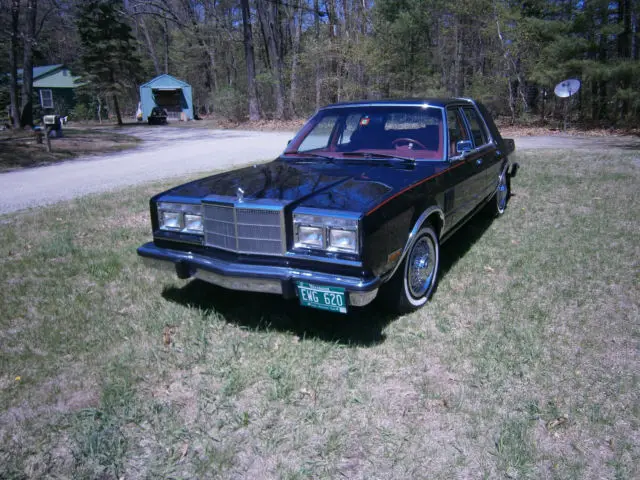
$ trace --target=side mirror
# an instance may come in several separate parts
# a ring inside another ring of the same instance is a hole
[[[287,142],[287,146],[291,144],[292,140],[293,139],[289,139]]]
[[[472,150],[473,150],[473,143],[469,140],[461,140],[456,143],[456,147],[457,153],[464,155]]]

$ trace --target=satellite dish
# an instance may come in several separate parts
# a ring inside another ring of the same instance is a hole
[[[555,86],[554,91],[555,95],[561,98],[566,98],[571,96],[577,92],[580,88],[581,84],[579,80],[575,79],[568,79],[561,82]]]

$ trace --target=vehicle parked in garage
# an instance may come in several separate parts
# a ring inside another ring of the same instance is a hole
[[[423,100],[361,102],[337,104],[320,109],[297,134],[276,161],[215,175],[178,186],[153,197],[150,203],[153,241],[139,247],[138,253],[149,265],[168,268],[183,279],[194,277],[230,289],[273,293],[300,300],[301,305],[346,313],[350,307],[368,305],[380,292],[389,306],[400,312],[412,311],[427,302],[437,282],[441,244],[483,207],[500,216],[506,209],[511,180],[518,168],[514,161],[514,140],[503,139],[483,105],[468,99],[427,99]]]
[[[161,107],[153,107],[149,116],[148,117],[148,125],[157,124],[167,124],[167,112]]]

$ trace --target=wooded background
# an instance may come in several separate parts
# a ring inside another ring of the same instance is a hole
[[[165,72],[192,84],[196,111],[201,115],[216,114],[233,119],[283,119],[306,116],[322,105],[346,100],[433,96],[470,96],[484,101],[493,111],[516,121],[548,121],[559,118],[567,104],[554,98],[553,87],[564,78],[578,78],[583,86],[571,102],[574,119],[586,126],[634,126],[640,117],[640,72],[637,0],[533,0],[525,2],[473,0],[0,0],[0,73],[0,109],[10,104],[12,95],[23,115],[29,86],[22,86],[22,103],[11,82],[13,68],[63,63],[86,80],[81,100],[72,113],[76,118],[95,118],[97,103],[104,103],[116,114],[119,105],[126,116],[133,116],[138,100],[137,86]]]

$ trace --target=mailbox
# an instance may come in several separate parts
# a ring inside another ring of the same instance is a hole
[[[57,115],[44,115],[43,118],[43,122],[47,130],[60,130],[61,128],[61,124],[60,117]]]

